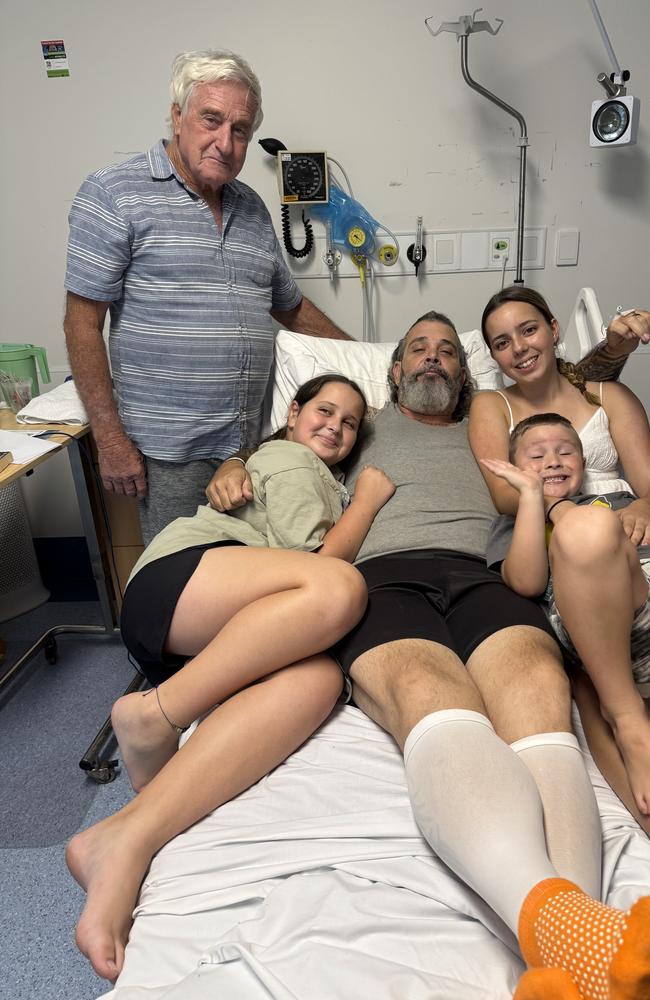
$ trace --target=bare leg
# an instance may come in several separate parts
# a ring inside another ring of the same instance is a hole
[[[168,720],[183,728],[234,693],[278,669],[326,649],[357,623],[365,606],[365,586],[359,572],[342,561],[300,552],[233,547],[208,550],[179,598],[166,643],[170,652],[194,657],[183,668],[159,686],[157,692],[135,693],[119,699],[111,715],[122,754],[133,788],[139,791],[175,752],[178,739]]]
[[[143,791],[120,811],[71,839],[65,856],[72,875],[87,892],[87,901],[76,930],[76,942],[99,975],[114,982],[120,971],[139,888],[154,854],[167,842],[221,804],[243,791],[279,764],[315,731],[331,710],[341,690],[341,670],[329,657],[322,655],[286,668],[232,697],[210,714]]]
[[[402,640],[377,647],[360,657],[351,667],[350,676],[353,682],[353,698],[358,707],[379,725],[392,735],[402,750],[408,734],[425,715],[435,711],[457,708],[487,714],[483,699],[464,666],[452,651],[436,643],[420,640]]]
[[[630,635],[634,611],[645,603],[648,593],[648,583],[641,569],[636,551],[625,535],[619,519],[609,510],[592,507],[573,511],[562,520],[553,534],[550,556],[557,607],[578,654],[598,693],[603,713],[611,727],[620,750],[639,812],[650,817],[650,715],[634,683],[630,653]]]
[[[602,715],[597,694],[587,674],[577,668],[571,678],[574,697],[579,710],[586,740],[596,765],[612,789],[629,811],[646,834],[650,837],[650,818],[639,812],[630,784],[623,760],[610,727]]]

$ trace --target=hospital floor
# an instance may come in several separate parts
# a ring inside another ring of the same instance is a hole
[[[118,770],[115,780],[103,785],[94,782],[77,766],[111,708],[134,674],[122,644],[97,642],[82,636],[61,636],[58,640],[58,662],[49,666],[41,652],[28,667],[29,678],[0,710],[0,897],[2,901],[2,932],[0,946],[0,998],[14,1000],[94,1000],[106,992],[107,983],[97,977],[74,945],[74,929],[85,896],[70,876],[64,862],[64,847],[73,834],[121,807],[132,795],[126,774]],[[12,663],[50,626],[64,622],[87,624],[101,623],[100,607],[96,602],[50,603],[0,626],[7,650],[0,671]]]

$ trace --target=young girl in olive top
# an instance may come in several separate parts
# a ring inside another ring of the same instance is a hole
[[[126,643],[159,685],[151,691],[124,696],[114,705],[113,722],[131,782],[139,794],[119,812],[73,838],[66,855],[71,872],[89,895],[76,932],[77,943],[98,974],[113,981],[120,972],[138,890],[153,855],[170,839],[274,769],[324,721],[341,693],[342,675],[336,663],[324,652],[358,622],[365,608],[366,591],[361,576],[351,564],[377,511],[391,496],[395,488],[382,471],[368,466],[358,479],[353,500],[344,512],[346,495],[333,472],[354,446],[367,406],[358,385],[333,374],[306,383],[290,405],[284,440],[269,441],[249,462],[255,490],[254,503],[234,517],[201,507],[194,518],[177,519],[154,539],[138,563],[125,593],[122,627]],[[178,752],[178,734],[200,716],[206,716]]]

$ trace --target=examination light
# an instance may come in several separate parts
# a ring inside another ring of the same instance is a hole
[[[606,92],[608,98],[592,102],[589,135],[590,146],[595,147],[630,145],[636,144],[639,119],[640,102],[638,98],[627,95],[626,84],[631,76],[628,70],[622,70],[617,60],[597,5],[596,0],[588,0],[605,47],[616,70],[608,76],[605,72],[598,74],[597,79]]]
[[[600,146],[631,145],[636,143],[639,118],[639,99],[632,96],[623,95],[602,101],[596,101],[592,102],[591,117],[590,146]]]

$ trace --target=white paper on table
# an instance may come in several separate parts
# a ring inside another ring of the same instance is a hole
[[[0,451],[11,451],[13,458],[13,463],[23,464],[61,446],[56,442],[47,439],[35,437],[33,432],[0,430]]]

